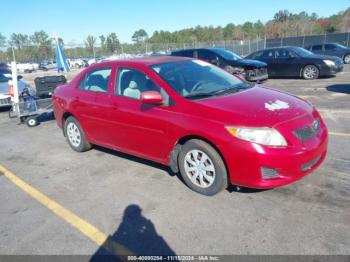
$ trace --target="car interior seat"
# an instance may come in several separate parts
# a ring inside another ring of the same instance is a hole
[[[87,89],[91,91],[103,92],[107,92],[107,88],[108,86],[106,81],[103,76],[99,75],[90,75],[86,84],[88,88]]]
[[[129,86],[124,90],[123,95],[127,97],[136,98],[134,99],[139,99],[141,95],[141,91],[139,90],[138,85],[134,80],[130,81]]]

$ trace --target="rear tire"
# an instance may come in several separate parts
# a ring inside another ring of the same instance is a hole
[[[350,64],[350,53],[345,55],[343,60],[345,64]]]
[[[211,196],[216,194],[225,188],[227,188],[228,183],[227,178],[227,171],[223,160],[218,152],[210,145],[202,140],[192,139],[185,143],[181,148],[179,155],[178,162],[180,173],[186,185],[194,191],[204,195]]]
[[[303,69],[302,74],[303,78],[307,80],[313,80],[318,78],[319,76],[319,69],[314,65],[306,65]]]
[[[70,116],[65,120],[64,127],[64,133],[67,139],[68,143],[72,149],[78,152],[83,152],[91,149],[91,144],[86,140],[85,135],[79,123],[74,117]]]

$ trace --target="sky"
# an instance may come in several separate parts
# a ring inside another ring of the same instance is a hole
[[[322,17],[331,15],[350,7],[350,0],[255,0],[54,0],[7,0],[1,1],[0,32],[7,37],[14,33],[31,34],[36,31],[43,30],[51,35],[55,33],[64,39],[65,44],[78,44],[83,42],[87,35],[91,34],[97,36],[115,31],[121,42],[131,42],[131,36],[137,29],[144,28],[150,36],[156,30],[166,30],[173,31],[198,25],[205,26],[224,26],[229,23],[241,24],[247,21],[254,22],[258,20],[265,22],[271,19],[277,11],[286,9],[294,13],[305,11],[309,13],[315,12]]]

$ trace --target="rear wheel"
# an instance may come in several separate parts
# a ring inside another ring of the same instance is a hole
[[[178,163],[181,175],[187,186],[198,193],[209,196],[214,195],[227,187],[227,171],[223,160],[220,155],[212,146],[201,140],[193,139],[185,143],[182,147],[179,156]]]
[[[306,65],[303,70],[302,73],[304,79],[309,80],[317,79],[319,76],[319,69],[314,65]]]
[[[86,140],[85,135],[79,123],[74,117],[71,116],[66,119],[64,127],[65,136],[66,136],[68,142],[72,149],[78,152],[83,152],[88,150],[91,149],[91,144]]]
[[[350,64],[350,53],[346,55],[345,55],[344,59],[344,63],[346,64]]]

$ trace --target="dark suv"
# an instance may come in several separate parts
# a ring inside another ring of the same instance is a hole
[[[340,57],[343,61],[346,64],[350,64],[350,48],[344,46],[336,43],[327,43],[323,44],[319,44],[310,46],[304,48],[316,54],[328,55]]]
[[[244,59],[232,52],[225,49],[219,48],[201,48],[199,49],[188,49],[184,50],[174,51],[170,54],[173,56],[190,57],[197,58],[218,66],[234,74],[241,75],[248,81],[256,81],[260,82],[268,79],[267,68],[267,64],[263,62],[255,60]]]

